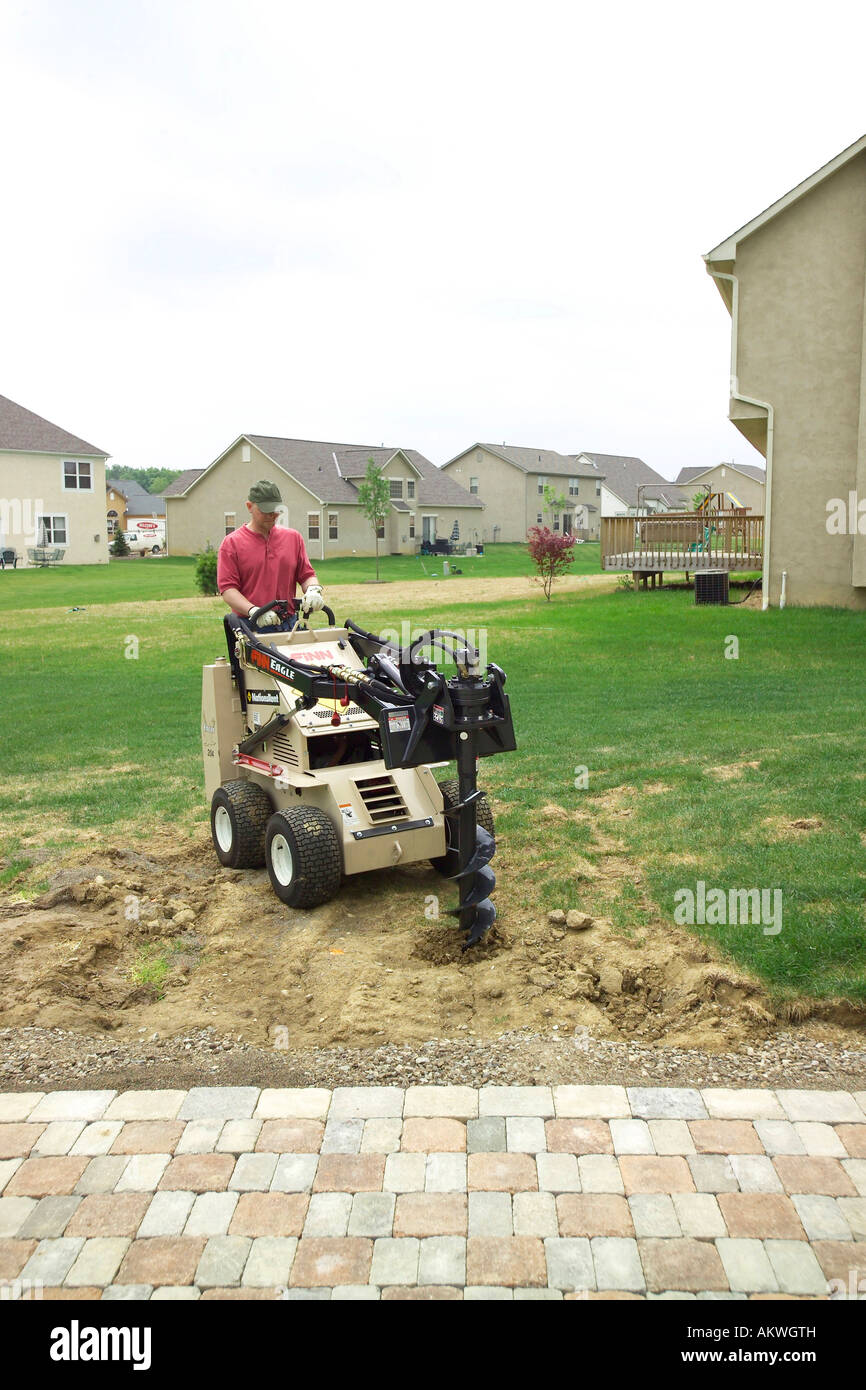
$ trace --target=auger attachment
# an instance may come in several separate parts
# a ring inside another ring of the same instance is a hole
[[[450,877],[459,886],[459,906],[449,910],[449,915],[457,916],[460,929],[467,933],[463,947],[464,951],[482,939],[496,918],[496,908],[489,896],[495,886],[495,876],[488,864],[495,852],[495,836],[477,822],[477,787],[474,739],[465,737],[457,746],[459,802],[451,813],[455,822],[458,857],[458,869]]]

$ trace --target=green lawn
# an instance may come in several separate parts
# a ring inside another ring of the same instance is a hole
[[[450,606],[443,604],[407,615],[418,625],[487,628],[487,657],[506,669],[519,741],[517,753],[483,763],[483,781],[501,801],[499,881],[507,880],[517,903],[536,912],[573,900],[573,856],[594,853],[594,817],[639,869],[655,911],[649,914],[634,883],[625,875],[615,913],[622,928],[639,933],[649,919],[673,922],[676,892],[704,881],[708,887],[781,890],[784,920],[780,933],[766,936],[759,925],[695,927],[782,995],[844,996],[866,1003],[866,798],[866,614],[835,610],[696,607],[687,591],[570,595]],[[146,839],[148,825],[175,824],[182,835],[205,819],[199,748],[200,668],[223,648],[218,599],[187,613],[43,613],[5,627],[0,661],[5,706],[0,814],[4,876],[25,862],[32,837],[74,845],[81,829],[104,829],[113,838]],[[394,612],[371,615],[359,607],[352,617],[369,627],[400,626],[396,589]],[[739,659],[725,659],[726,637],[739,638]],[[139,660],[123,656],[131,635],[139,639]],[[575,768],[589,768],[589,787],[575,787]],[[568,814],[546,819],[541,809],[551,804]]]
[[[169,557],[110,561],[108,565],[62,566],[55,568],[0,571],[0,611],[61,606],[68,607],[131,601],[154,601],[196,596],[193,557]],[[448,563],[462,571],[462,578],[486,578],[531,575],[534,571],[525,546],[516,543],[488,546],[483,557],[452,557]],[[391,581],[420,580],[443,577],[441,557],[383,556],[380,560],[380,579]],[[362,582],[376,577],[374,557],[345,557],[313,562],[324,585]],[[587,543],[576,548],[573,574],[597,573],[600,568],[598,543]]]

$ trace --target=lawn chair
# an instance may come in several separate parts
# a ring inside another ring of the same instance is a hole
[[[5,548],[0,551],[0,569],[4,569],[8,567],[17,568],[17,552],[13,549]]]

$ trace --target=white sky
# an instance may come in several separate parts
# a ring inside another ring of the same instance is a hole
[[[866,131],[863,4],[735,1],[713,8],[661,0],[622,4],[345,0],[0,0],[0,265],[0,392],[107,450],[119,465],[203,467],[242,432],[412,447],[440,464],[476,440],[639,455],[669,478],[685,464],[760,460],[726,418],[731,322],[700,256]]]

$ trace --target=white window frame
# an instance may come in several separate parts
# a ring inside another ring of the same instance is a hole
[[[82,491],[93,492],[93,464],[91,460],[64,459],[61,465],[62,486],[64,491]],[[75,468],[75,483],[68,483],[66,469],[70,467]],[[82,467],[88,470],[86,475],[87,485],[82,487]]]
[[[236,511],[226,511],[224,514],[224,534],[227,536],[237,529],[237,515]],[[231,518],[231,526],[229,523]]]
[[[403,495],[404,489],[403,487],[404,481],[403,477],[395,478],[388,475],[387,479],[389,486],[389,500],[403,500]]]
[[[409,539],[415,539],[415,513],[410,513],[408,521],[409,529]]]
[[[536,525],[543,526],[543,513],[537,513]]]
[[[560,515],[557,511],[553,516],[553,532],[559,532],[560,528]]]
[[[308,541],[320,541],[321,529],[321,517],[319,512],[309,512],[307,515],[307,525]]]
[[[469,484],[469,491],[471,495],[478,496],[479,478],[477,475],[470,475]]]
[[[69,543],[69,518],[67,513],[43,513],[36,516],[36,528],[37,543],[38,547],[57,546],[67,547]],[[52,536],[55,529],[55,522],[62,520],[65,539],[61,541],[56,539],[42,540],[41,536],[43,527],[42,523],[47,520],[51,522]]]
[[[339,541],[339,513],[333,512],[328,512],[328,541]]]
[[[407,500],[415,500],[415,479],[409,478],[407,481],[407,492],[406,494]]]
[[[543,495],[545,487],[548,485],[549,479],[547,475],[537,475],[537,492],[539,496]]]
[[[575,497],[579,496],[579,477],[569,477],[569,497]]]

